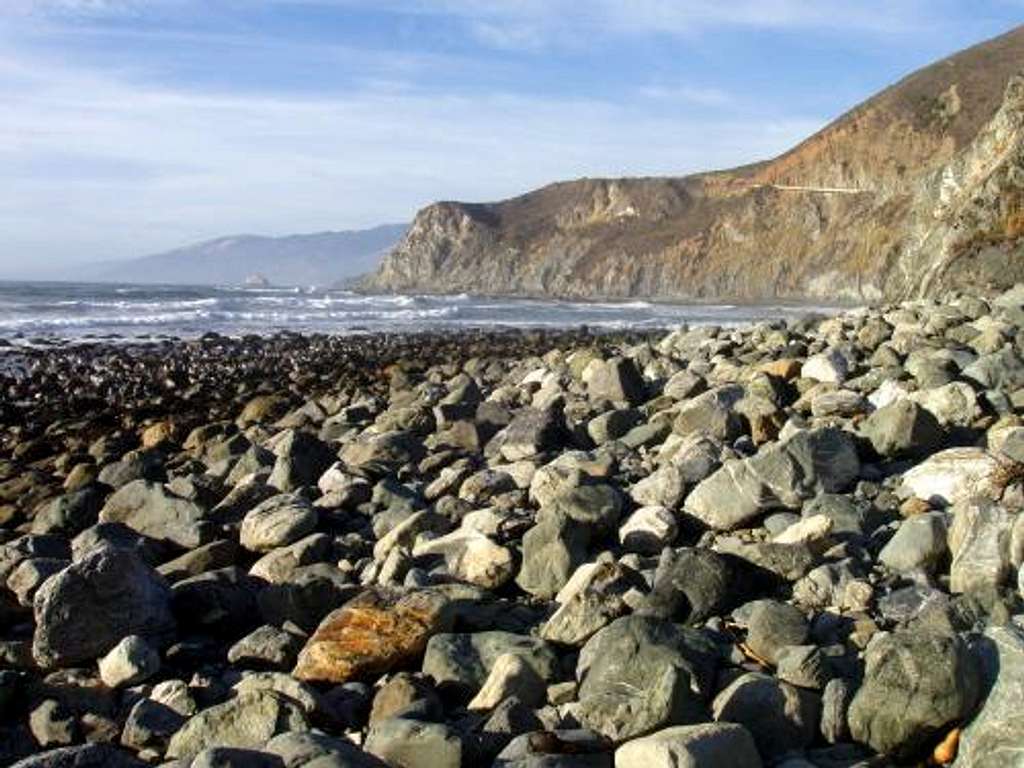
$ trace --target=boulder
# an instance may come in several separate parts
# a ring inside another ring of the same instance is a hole
[[[706,700],[709,695],[717,664],[717,651],[713,643],[697,632],[681,628],[666,621],[640,616],[627,616],[617,620],[594,635],[580,652],[576,676],[580,683],[577,716],[582,724],[618,743],[671,726],[691,724],[707,720]]]
[[[848,715],[850,730],[854,739],[898,760],[908,760],[918,755],[947,729],[958,724],[972,712],[980,694],[981,678],[977,662],[961,639],[955,635],[906,630],[879,637],[869,645],[865,659],[866,665],[863,682],[850,704]]]
[[[908,399],[900,399],[879,409],[866,418],[860,425],[861,432],[871,443],[877,453],[881,456],[889,458],[927,456],[931,454],[941,445],[943,438],[943,431],[935,417],[926,409]]]
[[[957,768],[1021,768],[1024,764],[1024,752],[1020,749],[1024,741],[1024,715],[1021,711],[1021,703],[1024,699],[1024,630],[1013,624],[1002,627],[989,627],[975,643],[973,649],[980,662],[983,690],[987,692],[982,706],[961,734],[957,758],[954,764]]]
[[[511,654],[522,657],[535,671],[541,679],[546,680],[553,678],[558,665],[557,658],[549,645],[541,639],[497,630],[472,633],[438,634],[429,640],[424,656],[422,672],[432,678],[440,689],[449,691],[460,697],[468,698],[479,691],[486,681],[500,657]]]
[[[104,684],[111,688],[135,685],[148,679],[157,673],[160,667],[160,655],[143,637],[132,635],[125,638],[99,660],[99,672]]]
[[[762,764],[754,741],[749,731],[742,725],[724,722],[677,726],[664,729],[647,736],[627,742],[615,751],[615,768],[717,768],[724,765],[733,768],[760,768]]]
[[[895,533],[878,555],[878,561],[894,572],[903,573],[919,570],[933,573],[948,552],[945,516],[940,513],[927,513],[914,516],[903,521]]]
[[[191,549],[215,539],[216,528],[206,519],[206,510],[190,500],[174,496],[162,484],[140,479],[126,484],[109,497],[99,515],[99,521],[122,523],[142,535],[160,541],[166,541],[187,549]]]
[[[167,758],[190,760],[211,745],[247,749],[258,749],[274,736],[287,732],[308,730],[309,726],[301,708],[288,697],[271,690],[258,690],[244,693],[223,703],[208,708],[189,719],[180,730],[171,737],[166,753]]]
[[[1011,514],[1002,506],[985,499],[960,502],[953,509],[953,520],[949,530],[949,548],[952,553],[949,589],[953,594],[1001,587],[1009,578],[1013,569],[1010,547],[1011,534],[1018,515]]]
[[[424,651],[431,636],[444,628],[446,600],[438,594],[424,591],[393,595],[381,590],[367,590],[324,618],[301,652],[293,674],[300,681],[340,683],[380,675],[416,659]]]
[[[633,405],[643,402],[645,398],[645,386],[643,378],[631,359],[617,357],[604,361],[594,361],[588,366],[586,383],[588,394],[592,400],[605,400]]]
[[[731,530],[773,510],[799,508],[803,501],[821,493],[839,493],[848,489],[859,476],[860,464],[852,436],[838,429],[826,428],[798,432],[788,440],[768,446],[751,458],[728,461],[712,475],[697,485],[686,499],[684,510],[710,527],[719,530]]]
[[[242,521],[240,532],[240,542],[243,547],[253,552],[266,552],[276,548],[290,545],[314,531],[318,521],[317,510],[303,497],[291,494],[281,494],[270,498],[260,504],[246,514]]]
[[[33,642],[33,657],[42,668],[88,663],[107,653],[124,637],[138,634],[157,647],[164,647],[174,635],[175,623],[171,610],[171,592],[163,579],[131,551],[110,548],[92,550],[80,560],[46,581],[34,595],[35,631]]]
[[[902,490],[904,494],[923,499],[935,505],[947,506],[979,496],[998,499],[1002,492],[1002,484],[1008,468],[1005,461],[982,449],[971,447],[950,448],[936,453],[904,473],[902,480]]]
[[[788,752],[804,749],[812,743],[817,733],[820,714],[820,698],[815,694],[801,689],[765,674],[749,672],[741,675],[716,696],[713,703],[713,716],[716,721],[736,723],[744,726],[751,734],[759,752],[766,760],[775,759]]]

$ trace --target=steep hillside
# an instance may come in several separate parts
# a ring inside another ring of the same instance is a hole
[[[437,203],[420,212],[403,240],[365,285],[373,290],[467,291],[575,296],[762,299],[812,297],[870,299],[938,292],[949,286],[1000,286],[1024,278],[1021,237],[1024,233],[1024,85],[1017,74],[1024,71],[1024,31],[1024,26],[914,73],[854,109],[779,158],[743,168],[676,179],[589,179],[555,184],[511,200],[491,204]]]
[[[84,276],[76,275],[76,279],[153,283],[202,284],[241,284],[247,277],[257,274],[264,276],[272,283],[282,285],[329,285],[344,279],[366,274],[377,268],[384,254],[400,240],[409,225],[383,225],[372,229],[274,237],[245,235],[221,238],[138,259],[103,264],[87,270]]]

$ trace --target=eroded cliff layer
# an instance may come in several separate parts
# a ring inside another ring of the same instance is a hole
[[[589,179],[554,184],[513,199],[491,204],[437,203],[420,211],[408,233],[365,285],[374,290],[538,294],[572,297],[763,298],[846,298],[855,300],[934,294],[950,287],[997,288],[1024,279],[1024,78],[1024,31],[1023,27],[918,71],[870,99],[779,158],[738,169],[677,178]]]

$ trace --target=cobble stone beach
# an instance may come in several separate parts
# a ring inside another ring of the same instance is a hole
[[[412,334],[224,336],[128,345],[71,343],[6,349],[0,381],[0,764],[49,768],[108,766],[347,768],[675,768],[822,768],[927,764],[982,768],[1024,764],[1024,612],[1020,579],[1024,548],[1024,286],[987,298],[965,295],[732,327],[696,326],[670,331],[476,331]]]

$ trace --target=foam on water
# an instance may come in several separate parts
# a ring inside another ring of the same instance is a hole
[[[282,330],[335,333],[381,330],[410,331],[447,328],[492,327],[525,327],[552,328],[584,325],[605,329],[674,327],[684,323],[729,325],[835,309],[821,306],[664,304],[645,301],[601,302],[480,297],[463,294],[444,296],[414,294],[364,295],[350,291],[291,288],[202,287],[0,282],[0,336],[22,342],[37,336],[72,338],[116,334],[126,337],[169,335],[192,337],[212,330],[224,334],[270,333]]]

